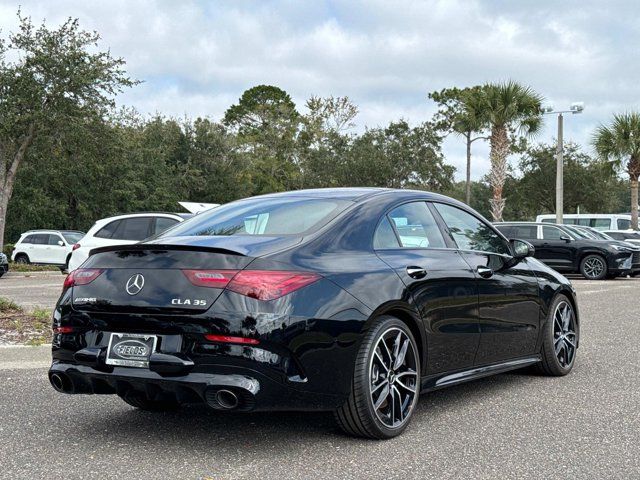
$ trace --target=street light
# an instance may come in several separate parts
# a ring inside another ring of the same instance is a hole
[[[555,111],[552,105],[547,105],[542,107],[542,114],[558,114],[557,152],[556,159],[557,160],[556,183],[556,223],[561,224],[563,223],[563,114],[565,113],[578,114],[583,112],[584,108],[584,102],[575,102],[570,105],[569,110]]]

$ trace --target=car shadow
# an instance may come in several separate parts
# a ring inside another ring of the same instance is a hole
[[[295,450],[296,442],[304,438],[306,444],[315,441],[363,442],[343,434],[336,425],[331,412],[266,412],[246,413],[218,412],[204,405],[189,405],[176,412],[155,413],[136,410],[114,398],[109,404],[118,407],[101,409],[102,414],[96,414],[90,423],[76,423],[75,427],[98,441],[113,441],[125,438],[134,443],[142,441],[162,443],[167,438],[194,451],[214,453],[217,447],[229,450],[251,447],[252,451],[271,448],[275,440]],[[493,394],[512,388],[525,388],[532,377],[519,373],[511,372],[423,394],[412,421],[416,424],[446,421],[450,413],[461,413]]]

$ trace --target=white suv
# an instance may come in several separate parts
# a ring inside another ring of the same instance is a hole
[[[84,232],[59,230],[32,230],[23,233],[18,241],[15,245],[11,257],[14,262],[19,263],[49,264],[58,266],[62,268],[66,268],[72,250],[72,246],[84,235]]]
[[[111,217],[99,220],[88,231],[74,246],[68,266],[69,273],[78,268],[88,257],[92,249],[105,246],[133,244],[165,230],[184,220],[188,215],[184,215],[169,213],[138,213]]]

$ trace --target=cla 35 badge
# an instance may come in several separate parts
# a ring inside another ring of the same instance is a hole
[[[117,333],[112,333],[110,338],[106,363],[111,365],[115,365],[131,367],[148,367],[148,363],[150,355],[155,349],[157,337],[153,335],[123,334]]]

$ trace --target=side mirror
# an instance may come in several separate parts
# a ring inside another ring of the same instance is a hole
[[[563,240],[568,243],[571,242],[572,239],[568,236],[562,236],[561,235],[560,240]]]
[[[515,239],[511,239],[510,243],[514,254],[513,259],[520,260],[525,258],[534,256],[535,252],[535,249],[533,245],[523,240]]]
[[[56,243],[60,246],[65,246],[64,242],[61,240],[60,240]]]

